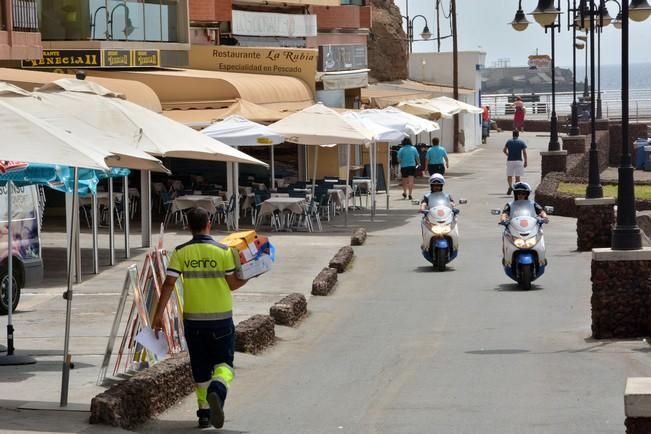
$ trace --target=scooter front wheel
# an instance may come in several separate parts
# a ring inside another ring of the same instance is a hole
[[[531,290],[531,285],[533,278],[533,265],[529,264],[527,265],[520,265],[519,284],[522,290]]]
[[[436,270],[441,272],[446,270],[446,266],[448,255],[447,249],[439,248],[437,248],[435,252],[435,258],[434,267]]]

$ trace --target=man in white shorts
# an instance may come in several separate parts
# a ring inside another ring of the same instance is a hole
[[[524,176],[524,170],[527,166],[527,160],[526,143],[519,138],[519,131],[514,130],[512,139],[508,140],[503,148],[503,152],[507,157],[507,174],[508,190],[506,194],[510,195],[512,191],[513,179],[515,176],[515,183],[520,182],[522,176]]]

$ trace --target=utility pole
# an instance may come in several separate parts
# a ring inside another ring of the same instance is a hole
[[[437,52],[440,53],[441,51],[441,40],[440,25],[441,27],[440,20],[440,10],[441,6],[440,4],[440,0],[436,0],[436,10],[437,30]]]
[[[457,101],[459,98],[458,69],[458,49],[457,26],[456,0],[451,0],[451,13],[453,49],[453,98]],[[453,149],[455,153],[460,152],[459,133],[459,114],[454,115]]]

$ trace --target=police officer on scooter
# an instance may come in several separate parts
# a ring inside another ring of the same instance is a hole
[[[445,183],[445,179],[443,175],[437,173],[430,176],[429,181],[430,189],[430,193],[425,194],[421,202],[420,208],[420,212],[424,212],[429,210],[432,206],[430,199],[433,195],[437,195],[440,193],[445,195],[450,204],[451,208],[455,209],[455,203],[451,196],[447,193],[443,192],[443,187]]]
[[[529,200],[529,196],[532,190],[528,183],[524,182],[516,182],[512,187],[514,198],[515,200],[506,204],[502,211],[500,218],[501,223],[510,220],[511,208],[514,201],[523,200]],[[532,201],[535,212],[539,219],[543,219],[547,224],[549,220],[543,207],[536,202]]]

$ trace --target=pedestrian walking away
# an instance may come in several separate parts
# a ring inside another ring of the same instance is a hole
[[[152,324],[156,331],[161,330],[163,312],[175,287],[176,281],[180,276],[183,282],[183,316],[185,336],[188,348],[193,379],[196,384],[196,393],[199,410],[197,412],[199,427],[206,428],[211,425],[220,429],[224,423],[224,413],[223,409],[229,386],[234,376],[233,363],[235,330],[232,315],[232,292],[247,283],[234,274],[240,265],[239,254],[228,247],[216,242],[210,235],[211,226],[209,213],[204,208],[193,208],[188,213],[188,222],[193,238],[188,242],[177,247],[171,255],[159,302]]]
[[[390,156],[391,160],[391,172],[392,176],[396,179],[400,176],[400,166],[398,158],[398,153],[400,149],[400,145],[395,145],[391,147]]]
[[[426,165],[430,176],[436,173],[438,173],[444,176],[446,168],[449,168],[449,161],[447,152],[444,147],[440,146],[440,142],[439,138],[432,138],[432,147],[427,151],[426,156]]]
[[[527,146],[525,142],[519,138],[519,132],[515,129],[512,134],[512,139],[508,140],[503,148],[503,152],[507,157],[507,180],[508,186],[507,195],[512,193],[513,178],[515,178],[515,183],[520,182],[522,176],[524,176],[524,170],[527,166],[527,154],[526,150]]]
[[[514,110],[513,125],[513,129],[521,132],[524,131],[524,126],[526,109],[524,103],[518,95],[515,99],[513,104]]]
[[[402,147],[398,153],[398,159],[400,164],[402,181],[402,187],[403,191],[402,195],[403,199],[409,197],[410,201],[412,199],[412,195],[414,183],[414,175],[415,177],[419,159],[419,151],[414,147],[409,138],[405,138],[402,142]]]

